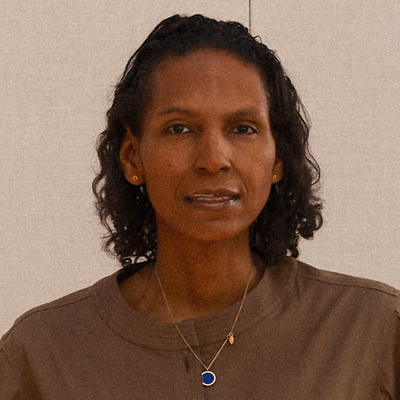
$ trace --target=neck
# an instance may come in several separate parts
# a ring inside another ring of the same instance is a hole
[[[225,241],[195,243],[188,239],[174,237],[174,241],[169,234],[165,239],[159,236],[158,247],[157,270],[176,321],[206,315],[229,306],[242,299],[251,272],[252,277],[249,287],[249,292],[258,283],[262,274],[262,268],[259,261],[251,254],[249,246],[248,236],[247,232],[241,236]]]
[[[187,238],[174,235],[158,235],[158,255],[156,264],[145,268],[124,281],[120,285],[121,294],[129,305],[134,309],[145,314],[151,318],[166,322],[172,322],[155,273],[156,269],[161,283],[171,309],[175,322],[207,315],[226,308],[242,299],[251,273],[251,278],[248,289],[248,293],[256,286],[263,274],[263,266],[261,261],[250,252],[248,234],[247,233],[225,241],[204,242],[194,241]]]

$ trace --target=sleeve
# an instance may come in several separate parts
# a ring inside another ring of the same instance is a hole
[[[5,400],[18,399],[22,399],[21,395],[22,387],[18,381],[17,376],[5,354],[4,350],[0,346],[0,399]]]
[[[395,399],[400,400],[400,297],[398,297],[397,302],[395,313],[396,314],[397,330],[395,341],[395,391],[396,395]]]
[[[8,338],[6,339],[3,337],[0,341],[0,400],[38,400],[42,398],[31,381],[31,375],[24,354],[23,348]]]
[[[393,400],[400,400],[400,297],[397,295],[394,312],[391,313],[391,317],[388,324],[387,340],[381,341],[385,344],[384,348],[383,357],[381,361],[381,371],[383,375],[383,378],[381,382],[380,389],[381,393],[385,394],[386,398]]]

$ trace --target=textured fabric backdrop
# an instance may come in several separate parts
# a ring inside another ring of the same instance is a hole
[[[81,0],[64,2],[44,0],[21,3],[10,0],[2,0],[0,17],[1,143],[0,149],[1,187],[0,334],[10,327],[16,317],[28,309],[88,285],[118,268],[117,262],[101,252],[101,228],[94,213],[91,184],[97,164],[94,147],[97,135],[105,127],[105,113],[110,104],[113,88],[131,54],[160,20],[174,13],[201,13],[215,18],[236,20],[249,25],[249,1],[155,1],[138,2]],[[384,281],[400,288],[399,255],[400,158],[398,153],[399,101],[399,48],[400,4],[398,0],[321,0],[309,1],[252,0],[251,9],[252,32],[261,36],[264,42],[277,52],[299,92],[312,120],[312,147],[323,172],[323,192],[326,224],[313,241],[303,244],[301,259],[318,267]]]

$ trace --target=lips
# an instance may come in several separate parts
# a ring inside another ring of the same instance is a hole
[[[226,201],[234,198],[236,196],[222,196],[204,195],[195,195],[189,198],[190,199],[194,201],[217,202]]]
[[[204,190],[200,192],[194,194],[190,196],[185,197],[185,199],[188,203],[196,208],[204,210],[216,210],[228,208],[234,205],[238,201],[240,197],[239,193],[230,190],[222,189],[216,190]]]

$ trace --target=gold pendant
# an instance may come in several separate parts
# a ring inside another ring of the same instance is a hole
[[[233,345],[234,341],[234,338],[233,333],[229,333],[228,336],[228,340],[230,345]]]

